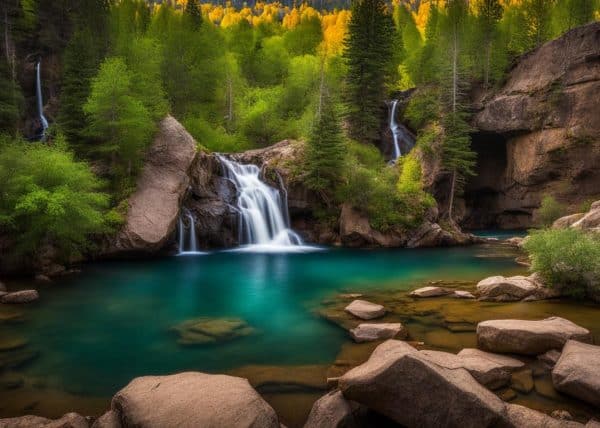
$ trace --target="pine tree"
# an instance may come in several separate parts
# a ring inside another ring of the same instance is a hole
[[[479,0],[476,6],[477,20],[479,36],[484,50],[483,61],[483,72],[484,86],[489,88],[490,77],[492,65],[492,53],[494,43],[499,37],[498,23],[502,16],[503,10],[499,0]]]
[[[322,86],[317,117],[308,142],[305,163],[306,179],[305,183],[310,188],[324,195],[331,195],[340,181],[344,167],[345,145],[335,102]]]
[[[431,3],[428,17],[425,28],[425,41],[420,52],[418,66],[416,70],[412,70],[413,82],[421,84],[429,83],[436,79],[438,72],[438,65],[436,62],[436,56],[439,43],[439,18],[440,14],[436,3]]]
[[[525,21],[527,24],[527,48],[531,49],[535,48],[551,38],[551,12],[556,0],[524,0],[522,5]]]
[[[465,39],[465,27],[468,17],[468,7],[465,0],[448,0],[446,7],[447,15],[443,24],[444,39],[448,45],[439,50],[442,56],[441,61],[445,65],[444,70],[440,75],[444,104],[447,112],[443,121],[445,137],[442,148],[442,161],[445,168],[450,174],[451,179],[448,201],[448,219],[453,223],[453,209],[455,196],[462,191],[466,177],[474,174],[474,167],[476,163],[476,154],[470,148],[470,128],[468,124],[468,110],[465,104],[469,80],[466,72],[464,47]]]
[[[383,0],[355,0],[352,7],[352,16],[348,26],[348,34],[344,55],[348,68],[346,80],[346,102],[351,136],[361,142],[369,143],[377,138],[380,124],[381,103],[386,94],[386,85],[389,81],[392,74],[394,27],[393,20],[386,10],[386,5]]]
[[[19,87],[13,78],[10,68],[4,59],[0,57],[0,134],[4,133],[15,134],[23,105],[23,96]]]
[[[188,0],[185,8],[184,13],[186,20],[189,24],[192,29],[195,30],[199,29],[202,24],[203,20],[200,8],[196,0]]]

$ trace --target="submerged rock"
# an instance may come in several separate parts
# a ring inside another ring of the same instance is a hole
[[[359,343],[380,340],[396,338],[405,338],[408,333],[401,323],[382,323],[374,324],[364,323],[349,331],[354,341]]]
[[[170,115],[159,123],[159,132],[147,153],[144,166],[137,182],[136,191],[129,199],[126,222],[112,246],[107,252],[111,254],[127,252],[155,252],[163,248],[174,232],[182,201],[190,183],[188,173],[196,153],[196,142],[180,123]]]
[[[553,349],[562,349],[563,345],[570,339],[586,342],[591,342],[591,336],[588,330],[560,317],[552,317],[537,321],[520,320],[512,319],[481,321],[477,326],[477,340],[480,347],[491,352],[510,353],[529,355],[538,355]]]
[[[38,351],[24,350],[15,350],[17,351],[4,352],[0,353],[0,370],[19,368],[29,363],[38,357],[39,355]]]
[[[134,379],[113,397],[111,409],[117,413],[124,426],[149,427],[204,427],[279,428],[278,418],[274,411],[258,394],[245,379],[222,375],[212,375],[196,372],[187,372],[168,376],[147,376]]]
[[[345,310],[356,317],[361,319],[368,320],[379,318],[385,315],[386,309],[382,305],[376,304],[363,300],[357,300],[352,301],[347,307],[346,305]]]
[[[0,351],[9,351],[14,350],[25,347],[28,343],[26,339],[21,337],[15,336],[10,336],[6,337],[0,337]]]
[[[476,297],[470,292],[462,290],[457,290],[453,292],[453,297],[461,299],[475,299]]]
[[[512,374],[511,379],[511,388],[519,392],[526,394],[530,392],[534,389],[534,383],[531,369],[524,369],[516,372]]]
[[[30,303],[39,299],[39,293],[35,290],[23,290],[6,294],[0,297],[0,302],[7,304],[21,304]]]
[[[430,297],[435,297],[447,295],[452,293],[452,291],[447,290],[441,287],[433,286],[426,286],[428,287],[423,287],[415,290],[410,293],[410,296],[423,298]]]
[[[41,417],[31,415],[13,418],[4,419],[0,419],[0,428],[31,428],[35,427],[52,428],[90,428],[90,423],[86,418],[76,413],[67,413],[59,419],[53,420]]]
[[[172,328],[179,334],[178,343],[182,345],[199,345],[208,344],[232,340],[236,338],[248,336],[256,332],[243,320],[236,318],[198,318],[185,321]]]
[[[552,372],[552,380],[555,387],[560,391],[566,393],[600,408],[600,346],[596,346],[571,340],[565,344],[561,355]]]

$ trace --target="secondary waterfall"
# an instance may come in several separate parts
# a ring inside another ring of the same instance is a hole
[[[304,250],[314,248],[304,246],[302,240],[290,227],[287,210],[287,198],[283,198],[279,190],[269,186],[260,179],[260,169],[255,165],[244,165],[223,157],[219,156],[226,177],[234,183],[238,191],[237,208],[239,215],[238,219],[239,236],[240,244],[245,245],[245,249],[252,249],[260,251],[285,251]]]
[[[178,221],[178,251],[179,255],[204,254],[198,251],[196,233],[195,218],[191,212],[187,208],[183,208]]]
[[[41,81],[41,61],[38,61],[36,65],[36,94],[38,113],[40,121],[42,127],[41,140],[45,140],[46,135],[46,131],[49,126],[48,122],[43,112],[43,101]]]
[[[397,112],[398,100],[393,100],[391,103],[389,125],[393,138],[393,151],[391,161],[391,163],[395,163],[402,155],[402,148],[404,148],[405,155],[413,148],[416,143],[414,136],[411,133],[403,124],[397,121]]]
[[[393,138],[393,150],[392,161],[395,162],[401,155],[400,144],[400,140],[401,134],[400,129],[396,120],[396,111],[398,100],[393,100],[391,106],[389,125]]]

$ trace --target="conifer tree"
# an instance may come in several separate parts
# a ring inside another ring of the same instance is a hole
[[[15,133],[23,104],[23,97],[20,88],[13,78],[12,74],[8,65],[4,58],[0,58],[0,134],[5,132],[11,135]]]
[[[344,55],[348,68],[346,80],[346,102],[351,136],[361,142],[368,143],[376,139],[378,135],[381,107],[381,103],[386,94],[386,86],[392,74],[394,27],[393,20],[386,10],[386,5],[383,0],[355,0],[352,7],[352,16],[348,26],[348,34]]]
[[[527,49],[533,49],[539,46],[546,41],[550,39],[551,35],[551,12],[556,0],[524,0],[522,4],[522,8],[527,26]]]
[[[477,22],[480,41],[484,50],[483,61],[483,78],[485,87],[489,87],[492,64],[492,53],[494,43],[499,37],[498,23],[502,16],[503,10],[499,0],[479,0],[476,4]]]
[[[331,195],[340,181],[344,165],[345,145],[339,119],[334,101],[322,85],[317,117],[308,141],[305,165],[305,170],[307,175],[305,183],[310,188],[322,194]]]
[[[202,24],[203,20],[200,8],[198,4],[197,0],[188,0],[185,8],[184,13],[186,20],[189,24],[193,30],[199,29]]]
[[[553,30],[553,36],[557,37],[564,32],[576,27],[583,25],[593,20],[594,16],[594,9],[599,5],[597,0],[562,0],[557,3],[553,12],[552,22]]]

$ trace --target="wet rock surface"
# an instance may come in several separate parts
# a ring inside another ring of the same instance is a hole
[[[596,346],[571,340],[569,340],[564,347],[561,355],[552,372],[552,380],[556,388],[560,391],[566,393],[589,403],[600,408],[600,346]]]
[[[178,343],[185,346],[204,345],[233,340],[237,338],[251,335],[257,332],[244,321],[238,318],[207,318],[203,317],[185,321],[171,328],[179,335]]]
[[[350,330],[350,334],[354,341],[359,343],[380,340],[396,338],[404,339],[407,335],[407,332],[401,323],[363,323],[354,329]]]
[[[21,291],[13,292],[5,294],[0,297],[0,303],[11,304],[24,304],[33,302],[39,299],[39,293],[35,290],[23,290]]]
[[[369,320],[382,317],[386,314],[386,309],[381,305],[358,299],[353,301],[347,306],[346,305],[345,311],[349,313],[358,318],[365,320]]]

